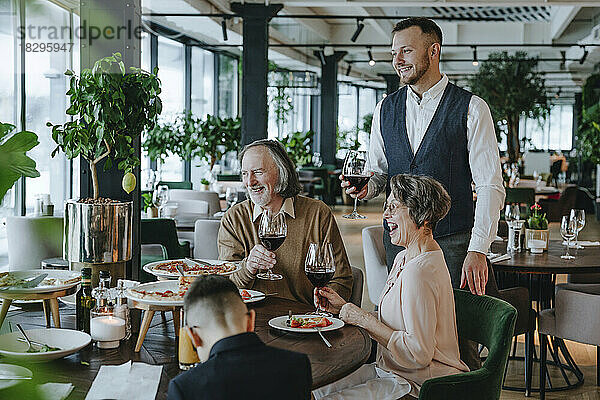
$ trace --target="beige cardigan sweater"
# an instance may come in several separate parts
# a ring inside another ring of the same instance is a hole
[[[352,273],[344,245],[336,221],[329,207],[321,201],[297,195],[293,199],[295,214],[295,219],[286,214],[287,236],[281,247],[276,252],[276,262],[273,272],[282,274],[284,279],[277,281],[267,281],[255,278],[245,267],[245,260],[254,246],[259,243],[258,228],[259,219],[252,221],[254,204],[247,200],[229,209],[222,218],[218,236],[219,260],[242,261],[243,268],[231,276],[232,281],[240,288],[248,288],[268,292],[278,292],[277,296],[313,305],[313,286],[305,275],[304,264],[310,242],[320,243],[331,242],[334,248],[336,267],[335,275],[327,286],[333,289],[347,301],[350,297],[352,285]]]

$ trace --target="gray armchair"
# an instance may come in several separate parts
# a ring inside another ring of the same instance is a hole
[[[541,366],[540,371],[540,399],[545,399],[547,344],[547,335],[555,337],[597,346],[597,385],[600,386],[600,319],[598,319],[598,311],[600,307],[600,284],[566,284],[556,285],[555,308],[541,311],[539,315],[540,351]]]

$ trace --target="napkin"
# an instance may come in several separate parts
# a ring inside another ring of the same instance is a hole
[[[509,254],[506,254],[502,255],[498,255],[495,257],[490,259],[490,262],[493,263],[499,262],[511,259],[511,255]]]
[[[70,383],[46,383],[37,386],[37,392],[40,399],[47,400],[63,400],[67,398],[73,390],[74,386]]]
[[[99,371],[86,397],[86,400],[99,400],[104,399],[127,400],[138,400],[155,399],[158,388],[162,371],[162,365],[156,366],[143,363],[129,361],[121,365],[109,366],[101,366]]]
[[[572,243],[571,241],[571,246],[575,246],[579,245],[584,247],[589,246],[600,246],[600,241],[573,241]],[[562,244],[566,246],[567,245],[567,241],[563,241],[563,243]]]

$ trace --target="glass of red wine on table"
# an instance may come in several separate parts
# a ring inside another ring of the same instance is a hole
[[[356,187],[356,193],[360,192],[367,184],[371,176],[368,165],[368,156],[366,151],[362,151],[350,150],[346,156],[342,172],[343,178],[350,183],[350,187]],[[357,212],[357,197],[354,197],[354,208],[351,214],[343,215],[344,218],[353,219],[362,219],[367,218]]]
[[[262,245],[269,251],[276,251],[283,243],[287,235],[287,226],[284,213],[280,212],[276,214],[272,214],[269,210],[264,210],[261,217],[258,234]],[[273,273],[271,269],[269,269],[265,272],[261,272],[257,274],[257,278],[268,280],[278,280],[283,279],[282,275]]]
[[[320,248],[318,243],[310,243],[305,262],[305,272],[308,278],[315,288],[322,288],[331,280],[335,273],[335,264],[333,248],[332,244],[328,242],[324,242]],[[321,309],[321,305],[319,301],[315,312],[311,313],[312,314],[327,316],[331,316],[332,314]]]

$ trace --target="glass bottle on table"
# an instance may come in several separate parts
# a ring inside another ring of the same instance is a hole
[[[82,268],[81,275],[81,285],[76,295],[76,324],[77,330],[85,332],[89,334],[90,332],[90,315],[91,311],[95,306],[95,300],[92,294],[91,276],[92,272],[91,268]]]
[[[197,352],[193,345],[190,337],[187,332],[186,316],[183,307],[180,312],[180,323],[178,343],[178,354],[179,368],[182,370],[188,370],[192,368],[200,362]]]
[[[114,316],[123,319],[125,323],[126,334],[124,339],[129,339],[132,333],[130,312],[123,282],[120,278],[117,283],[116,292],[114,310]]]
[[[274,214],[268,210],[264,210],[261,216],[259,227],[258,235],[262,245],[269,251],[276,251],[283,243],[287,235],[287,226],[284,213],[280,211],[279,213]],[[266,271],[268,272],[261,272],[257,274],[257,278],[268,280],[278,280],[283,279],[282,275],[273,273],[271,268]]]

